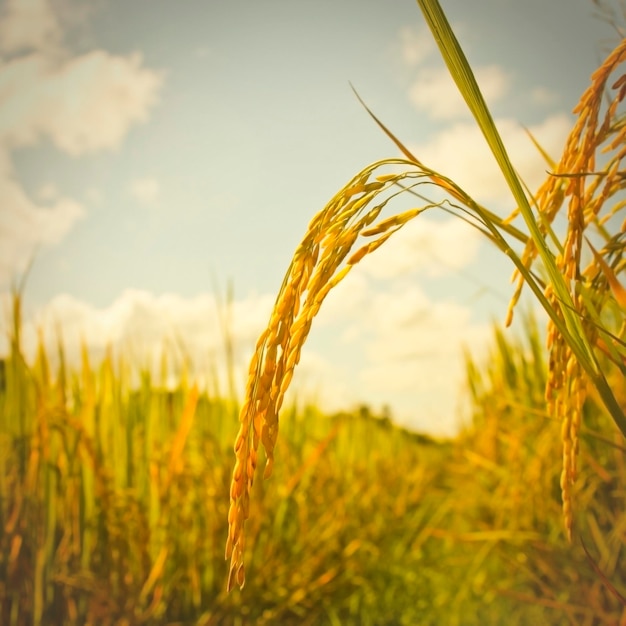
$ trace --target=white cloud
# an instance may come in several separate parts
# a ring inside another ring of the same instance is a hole
[[[16,53],[35,50],[48,52],[56,49],[60,46],[62,38],[61,28],[49,2],[45,0],[7,0],[5,5],[0,15],[0,51],[7,53]]]
[[[453,302],[432,302],[412,281],[396,280],[387,283],[384,289],[356,288],[365,295],[356,303],[349,300],[354,291],[337,289],[339,299],[350,316],[335,319],[330,329],[332,333],[350,327],[354,331],[339,344],[335,341],[325,347],[317,332],[305,346],[288,396],[302,401],[313,401],[326,411],[349,409],[363,402],[376,410],[386,403],[400,422],[442,435],[453,433],[457,423],[457,408],[464,371],[460,344],[468,345],[479,353],[490,330],[471,321],[468,309]],[[108,306],[97,308],[68,295],[60,295],[23,323],[22,333],[25,355],[32,360],[36,349],[38,328],[42,331],[51,362],[55,368],[57,332],[63,340],[67,361],[72,368],[80,367],[81,344],[86,346],[95,366],[110,347],[116,363],[120,356],[134,369],[150,367],[157,383],[177,384],[186,361],[193,379],[215,390],[215,374],[222,392],[226,392],[224,339],[214,297],[207,294],[187,299],[174,294],[155,295],[144,291],[127,290]],[[233,301],[230,334],[234,347],[234,372],[239,394],[243,392],[251,354],[260,333],[267,323],[274,299],[270,294],[250,296]],[[169,376],[165,381],[160,378],[160,365],[163,352],[168,356]],[[0,355],[7,351],[6,337],[0,339]],[[351,275],[344,285],[350,285]]]
[[[37,249],[41,246],[58,244],[84,214],[84,209],[79,203],[69,198],[50,194],[57,191],[53,188],[44,189],[44,204],[38,203],[31,199],[17,180],[8,155],[0,149],[0,236],[0,285],[6,285],[13,280],[23,271]]]
[[[474,260],[481,239],[477,232],[459,219],[434,220],[418,217],[377,251],[362,261],[327,298],[314,325],[311,342],[306,348],[328,359],[331,365],[328,372],[319,372],[324,400],[335,407],[334,394],[349,406],[365,402],[376,409],[389,404],[397,420],[412,427],[441,434],[452,434],[457,426],[465,373],[463,346],[470,348],[474,354],[480,355],[490,331],[486,325],[472,321],[470,308],[454,302],[454,293],[445,301],[434,301],[418,286],[421,275],[440,275],[465,266]],[[324,342],[323,336],[341,338]]]
[[[42,0],[9,0],[0,16],[0,50],[12,54],[11,59],[0,62],[0,253],[0,288],[22,271],[38,247],[59,243],[86,211],[80,203],[67,197],[50,182],[37,202],[23,187],[15,173],[11,156],[16,148],[34,144],[47,137],[61,150],[75,156],[119,147],[133,125],[147,120],[163,82],[163,74],[143,66],[141,55],[116,56],[99,49],[74,57],[62,48],[62,33],[51,4]]]
[[[426,68],[420,69],[419,76],[410,88],[409,97],[412,103],[419,109],[425,112],[434,119],[450,119],[468,117],[470,113],[466,105],[446,67]],[[495,65],[474,68],[475,76],[482,93],[487,103],[491,105],[506,95],[508,91],[510,82],[502,67]]]
[[[337,288],[332,305],[332,315],[323,308],[320,314],[330,332],[340,332],[343,341],[334,344],[333,355],[322,353],[332,363],[333,369],[324,379],[324,400],[331,401],[335,398],[326,390],[334,388],[343,401],[367,403],[375,409],[388,404],[397,420],[412,427],[440,434],[452,434],[457,426],[465,373],[463,346],[469,348],[474,355],[480,356],[491,331],[487,325],[471,321],[470,309],[453,301],[452,297],[446,301],[433,301],[410,279],[390,279],[383,286],[369,282],[369,288],[357,288],[357,299],[348,287],[352,274],[346,280],[346,290],[341,285]],[[321,352],[314,335],[308,348]]]
[[[46,183],[38,189],[37,194],[38,199],[45,201],[53,201],[59,197],[59,191],[54,183]]]
[[[394,282],[388,289],[372,294],[363,328],[373,335],[366,350],[371,363],[364,375],[370,384],[379,385],[368,372],[381,373],[383,369],[396,368],[399,375],[379,377],[383,385],[389,389],[411,386],[418,387],[430,384],[427,378],[414,379],[412,374],[400,371],[411,361],[426,359],[430,362],[434,359],[447,360],[451,353],[456,352],[461,342],[460,332],[468,326],[470,314],[469,309],[451,301],[432,302],[419,287],[402,282]]]
[[[316,321],[316,326],[330,326],[335,324],[339,321],[350,319],[361,310],[366,303],[370,295],[370,279],[361,266],[365,261],[361,261],[337,287],[329,292],[321,308]],[[350,331],[343,336],[351,336]],[[381,252],[382,248],[372,254]],[[387,245],[393,245],[390,241]],[[352,326],[352,331],[356,328]]]
[[[104,196],[103,192],[99,189],[94,187],[90,187],[85,190],[84,195],[85,199],[92,205],[98,205],[102,204]]]
[[[425,277],[437,277],[452,274],[472,263],[476,259],[482,236],[473,228],[458,218],[434,219],[421,215],[409,222],[387,242],[377,250],[363,258],[360,262],[338,286],[329,293],[316,321],[316,325],[328,326],[340,320],[351,319],[369,305],[372,289],[372,280],[396,281],[400,280],[417,281]],[[347,338],[354,336],[356,326],[352,325],[343,335]]]
[[[131,195],[142,205],[154,207],[158,202],[161,190],[159,181],[153,178],[142,178],[131,181],[130,190]]]
[[[431,34],[425,26],[419,27],[405,26],[400,29],[399,37],[400,53],[402,61],[409,66],[414,66],[420,64],[433,53],[436,49],[435,43]]]
[[[78,219],[85,213],[79,204],[70,199],[61,199],[46,207],[38,206],[28,202],[19,206],[13,205],[11,209],[0,213],[0,282],[5,285],[22,273],[29,262],[40,246],[58,244],[71,229]],[[4,196],[5,189],[2,181],[0,181],[0,196]]]
[[[304,403],[312,403],[329,413],[337,412],[352,408],[362,402],[362,398],[358,395],[359,389],[354,383],[354,371],[339,367],[334,361],[333,355],[320,353],[312,342],[306,344],[303,350],[300,362],[296,368],[291,386],[286,395],[285,402],[298,401]]]
[[[29,359],[34,357],[37,339],[37,329],[41,329],[52,358],[59,332],[65,348],[68,362],[73,368],[79,366],[83,341],[94,361],[99,361],[109,346],[115,355],[129,359],[134,367],[152,366],[156,374],[164,350],[175,370],[180,371],[184,360],[188,358],[194,374],[207,382],[216,365],[223,385],[226,378],[224,367],[224,337],[218,314],[218,306],[213,296],[208,294],[187,299],[171,293],[158,296],[144,291],[127,290],[107,307],[98,308],[66,294],[58,295],[42,309],[25,321],[23,328],[24,350]],[[235,349],[236,376],[242,392],[249,358],[258,336],[268,320],[273,302],[273,296],[251,296],[233,302],[229,330]],[[0,347],[5,353],[7,348],[5,341]]]
[[[409,89],[409,99],[418,110],[425,112],[434,120],[447,120],[470,117],[468,109],[453,80],[448,69],[438,53],[435,58],[429,59],[438,50],[434,37],[427,27],[423,25],[419,27],[405,26],[400,29],[395,47],[396,53],[405,68],[413,73],[417,71]],[[490,106],[508,94],[510,84],[510,79],[503,67],[494,64],[483,66],[477,66],[472,68],[481,91]],[[459,33],[465,30],[464,24],[455,25],[455,31]]]
[[[510,192],[482,134],[475,123],[459,122],[438,133],[430,142],[409,146],[413,153],[426,165],[455,181],[476,200],[483,203],[502,202],[512,203]],[[547,165],[521,125],[509,119],[496,119],[496,124],[513,165],[531,190],[536,189],[546,177]],[[558,114],[548,118],[541,123],[531,126],[529,130],[547,152],[556,158],[560,158],[564,143],[571,126],[571,120],[567,114]]]
[[[159,73],[142,67],[141,55],[136,53],[125,57],[111,55],[103,50],[96,50],[59,64],[53,64],[46,57],[38,54],[17,58],[0,65],[0,91],[2,98],[0,117],[0,139],[5,146],[16,147],[34,143],[44,136],[50,137],[59,149],[75,156],[104,149],[118,148],[133,124],[146,121],[162,84],[163,76]]]
[[[530,93],[531,99],[533,103],[541,105],[546,105],[553,104],[559,99],[559,95],[555,92],[545,87],[539,86],[532,89]]]
[[[411,273],[417,276],[437,276],[452,272],[469,264],[476,256],[480,240],[480,236],[478,232],[460,219],[452,218],[444,220],[434,220],[420,215],[407,224],[398,232],[392,236],[392,240],[360,262],[362,271],[375,278],[386,279],[400,277]]]

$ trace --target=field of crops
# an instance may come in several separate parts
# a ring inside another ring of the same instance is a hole
[[[109,355],[102,363],[91,364],[86,354],[79,372],[66,369],[60,344],[60,368],[51,372],[43,346],[34,364],[25,363],[20,351],[19,317],[12,330],[12,353],[5,363],[0,396],[0,620],[7,625],[48,624],[608,624],[625,623],[626,611],[583,552],[581,537],[605,577],[617,589],[626,590],[624,560],[626,457],[620,433],[592,399],[587,402],[581,440],[574,543],[567,543],[561,514],[559,425],[547,417],[543,398],[546,370],[538,328],[528,319],[528,336],[516,340],[497,329],[488,364],[468,363],[468,387],[473,403],[474,421],[455,440],[437,441],[398,428],[364,408],[354,414],[323,416],[314,408],[283,411],[274,478],[255,482],[248,525],[248,579],[243,590],[226,593],[227,565],[224,559],[233,443],[238,424],[236,400],[199,394],[191,382],[183,379],[175,390],[166,390],[145,371],[137,389],[128,384],[134,367],[120,355]]]
[[[256,343],[244,396],[197,388],[192,371],[184,371],[172,385],[173,370],[165,355],[158,377],[124,354],[109,354],[93,363],[85,346],[80,367],[68,366],[61,338],[53,355],[44,336],[32,363],[23,357],[21,291],[15,289],[7,325],[10,353],[0,361],[0,624],[9,626],[106,625],[411,625],[554,624],[626,626],[626,290],[621,281],[626,267],[625,141],[626,39],[622,39],[594,73],[574,112],[578,115],[558,162],[536,145],[550,172],[544,184],[532,194],[517,175],[459,44],[437,0],[417,0],[445,62],[499,166],[518,208],[506,219],[479,204],[445,174],[429,169],[366,107],[402,156],[374,162],[355,175],[311,221],[288,267],[267,326]],[[442,209],[471,224],[513,263],[515,286],[505,326],[510,323],[523,288],[531,293],[546,319],[524,316],[521,337],[495,326],[489,358],[478,363],[467,355],[467,392],[472,418],[454,439],[439,440],[403,429],[364,406],[351,412],[325,416],[317,407],[282,404],[311,327],[328,293],[349,275],[351,269],[424,211]],[[420,198],[421,206],[379,220],[381,210],[404,192]]]

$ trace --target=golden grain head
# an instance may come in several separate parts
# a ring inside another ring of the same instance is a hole
[[[236,460],[232,476],[227,554],[231,559],[228,587],[244,583],[243,562],[244,530],[250,493],[256,469],[257,448],[261,443],[265,449],[267,460],[264,474],[267,478],[271,473],[274,461],[273,452],[278,434],[279,425],[278,414],[312,324],[327,294],[345,278],[353,265],[381,245],[396,229],[420,212],[412,210],[394,218],[379,232],[383,236],[363,247],[341,267],[365,228],[374,222],[387,202],[385,201],[358,217],[378,194],[399,178],[397,174],[387,175],[376,181],[368,181],[371,174],[383,162],[368,167],[350,181],[310,222],[308,230],[295,253],[276,301],[268,326],[259,339],[250,365],[245,397],[240,416],[241,427],[235,444]]]
[[[352,267],[381,246],[400,228],[424,209],[413,209],[375,223],[392,194],[370,210],[366,209],[379,194],[397,183],[404,191],[424,182],[432,183],[485,220],[481,208],[452,181],[424,166],[374,117],[407,159],[392,159],[372,164],[351,179],[311,221],[290,265],[267,328],[259,341],[252,361],[241,416],[241,429],[235,446],[237,458],[232,478],[228,549],[231,559],[228,586],[244,585],[244,530],[259,443],[265,447],[267,457],[266,476],[271,473],[279,424],[279,411],[313,321],[329,292],[344,279]],[[544,292],[547,304],[564,324],[566,318],[571,322],[571,312],[561,308],[565,290],[572,290],[571,299],[575,299],[574,284],[579,279],[582,238],[587,227],[597,216],[614,183],[609,174],[604,188],[596,178],[588,183],[586,173],[595,169],[595,154],[613,126],[607,122],[616,112],[616,106],[626,93],[626,78],[613,83],[620,92],[609,105],[603,121],[599,120],[605,84],[614,69],[626,56],[626,39],[593,75],[591,85],[577,105],[578,118],[567,139],[562,157],[555,168],[555,176],[549,176],[536,194],[534,203],[540,216],[538,233],[552,240],[561,249],[550,226],[565,203],[568,207],[568,229],[556,267],[569,280],[554,293],[549,281]],[[552,319],[548,322],[547,345],[550,356],[545,394],[549,411],[560,420],[563,457],[561,481],[564,520],[567,534],[571,538],[573,518],[572,486],[576,475],[576,461],[585,390],[582,369],[558,329],[559,323]],[[551,250],[528,236],[515,276],[515,290],[507,311],[506,324],[510,324],[525,281],[540,252],[544,260],[551,260]],[[380,174],[372,181],[373,173],[382,165],[411,167],[403,173]],[[361,236],[376,238],[351,252]],[[418,181],[408,187],[400,186],[400,181],[409,176]],[[584,318],[585,306],[577,301],[578,315]]]

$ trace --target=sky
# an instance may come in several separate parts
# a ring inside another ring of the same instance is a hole
[[[233,288],[229,331],[235,343],[235,378],[242,389],[255,340],[265,326],[288,263],[310,220],[351,177],[369,163],[399,153],[358,103],[351,82],[367,104],[424,163],[457,181],[469,194],[503,216],[514,206],[479,132],[448,75],[416,2],[371,0],[183,0],[5,0],[0,3],[0,290],[3,306],[0,322],[0,353],[7,353],[10,292],[32,260],[24,291],[24,350],[32,356],[38,331],[51,346],[60,332],[70,360],[76,363],[83,341],[97,362],[109,347],[139,363],[158,362],[162,350],[170,356],[172,384],[185,354],[201,384],[214,379],[225,389],[222,313],[228,284]],[[329,296],[314,324],[293,384],[296,396],[332,411],[367,403],[376,411],[387,405],[399,423],[435,434],[451,434],[458,428],[464,375],[463,348],[483,359],[494,321],[503,321],[511,291],[511,265],[474,231],[448,215],[429,212],[413,221],[358,267]],[[516,168],[532,189],[546,176],[546,167],[524,131],[527,126],[551,155],[558,157],[574,119],[571,112],[596,66],[616,40],[615,31],[595,15],[592,0],[440,0],[470,62]],[[387,209],[389,215],[413,205],[402,200]]]

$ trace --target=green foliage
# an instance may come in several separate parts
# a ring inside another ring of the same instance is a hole
[[[314,408],[284,411],[274,487],[262,480],[255,483],[248,532],[249,579],[243,591],[226,594],[223,548],[227,532],[228,495],[237,409],[234,401],[201,394],[194,406],[194,390],[184,379],[175,390],[164,390],[143,371],[138,388],[130,387],[130,365],[109,355],[95,368],[85,354],[79,370],[68,370],[61,345],[58,371],[51,372],[43,345],[33,365],[26,364],[19,349],[19,318],[13,325],[13,351],[5,363],[6,381],[0,389],[0,622],[7,625],[108,624],[488,624],[615,624],[622,610],[576,545],[572,550],[562,536],[560,514],[560,443],[542,406],[546,371],[537,327],[529,319],[527,340],[514,343],[496,329],[492,356],[485,366],[468,360],[468,376],[474,410],[473,420],[455,441],[438,441],[399,428],[363,408],[355,414],[322,415]],[[579,485],[579,523],[587,545],[610,582],[624,591],[626,578],[619,566],[626,523],[622,503],[626,466],[618,432],[592,401],[587,404]]]

